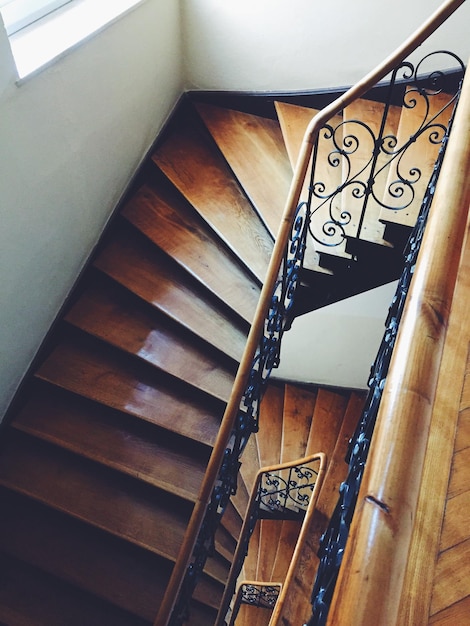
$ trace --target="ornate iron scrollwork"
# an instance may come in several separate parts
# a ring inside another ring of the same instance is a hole
[[[413,160],[417,143],[440,144],[446,130],[446,111],[452,111],[455,96],[436,108],[433,104],[443,92],[444,73],[433,71],[423,74],[427,64],[435,59],[437,55],[443,55],[456,61],[460,70],[465,70],[462,61],[451,52],[439,51],[427,55],[415,66],[406,60],[392,72],[388,89],[388,97],[383,109],[381,122],[373,127],[358,119],[345,119],[337,125],[326,124],[320,132],[313,152],[308,201],[310,215],[309,222],[309,232],[316,243],[331,249],[343,245],[347,236],[360,237],[368,207],[375,204],[376,210],[383,210],[406,212],[417,199],[416,189],[423,176],[422,170]],[[393,102],[400,105],[404,110],[415,110],[415,129],[403,139],[394,132],[389,132],[389,121],[393,116]],[[396,101],[395,93],[399,87],[402,92],[400,103]],[[320,154],[327,157],[321,160],[322,174],[317,166]],[[338,184],[332,187],[331,180],[336,180]],[[370,157],[363,159],[366,152]]]
[[[283,333],[288,329],[292,321],[291,311],[302,265],[305,251],[307,232],[307,207],[305,201],[297,207],[290,237],[275,286],[264,326],[264,331],[254,357],[249,377],[218,476],[195,547],[191,563],[188,569],[170,622],[171,626],[179,626],[188,619],[189,603],[208,556],[213,555],[215,533],[231,496],[236,493],[240,458],[250,435],[258,430],[259,405],[269,377],[273,369],[278,366]]]
[[[307,626],[322,626],[326,623],[328,612],[347,540],[351,521],[356,503],[387,374],[406,299],[424,232],[426,222],[445,151],[452,121],[451,119],[442,140],[440,151],[424,198],[418,220],[412,232],[404,252],[404,268],[387,316],[386,329],[376,359],[372,367],[369,382],[369,391],[364,410],[354,435],[351,440],[346,461],[349,466],[348,475],[340,488],[339,499],[327,529],[321,539],[319,552],[320,562],[312,594],[312,616]]]
[[[261,583],[242,583],[240,591],[241,595],[241,603],[262,608],[273,609],[280,594],[281,586]]]

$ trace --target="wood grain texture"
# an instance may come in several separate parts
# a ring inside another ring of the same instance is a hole
[[[205,468],[209,451],[198,450],[193,441],[192,446],[180,438],[165,436],[164,432],[123,414],[113,412],[89,403],[84,403],[70,394],[52,393],[43,389],[34,394],[32,398],[21,408],[12,425],[16,429],[54,444],[138,479],[192,501],[196,499]]]
[[[211,445],[215,440],[220,419],[220,408],[203,401],[188,397],[182,389],[173,388],[147,369],[122,359],[119,354],[102,346],[89,345],[83,338],[78,339],[70,337],[56,348],[38,369],[36,377],[79,395],[160,426],[169,430]]]
[[[260,427],[260,432],[256,435],[259,453],[260,467],[265,467],[277,464],[280,462],[282,435],[283,405],[284,399],[284,392],[282,387],[271,384],[269,384],[266,390],[260,409],[260,415],[259,419]]]
[[[74,519],[68,519],[61,513],[15,493],[2,490],[2,501],[6,504],[0,520],[0,545],[2,551],[53,576],[105,600],[143,619],[152,620],[156,612],[170,574],[171,564],[166,561],[107,534],[91,526]]]
[[[219,236],[260,281],[264,280],[273,244],[272,238],[253,209],[220,153],[201,133],[183,122],[175,128],[171,135],[154,153],[153,160]]]
[[[146,621],[110,605],[104,601],[52,577],[40,570],[0,553],[0,560],[2,572],[2,584],[0,588],[0,620],[4,626],[65,626],[84,626],[102,626],[107,623],[111,623],[115,626],[149,626],[150,622]]]
[[[159,311],[202,339],[235,359],[240,359],[246,339],[246,329],[223,311],[210,295],[199,287],[193,279],[172,262],[170,258],[163,256],[144,238],[129,230],[115,234],[112,241],[95,260],[96,267],[141,298],[156,307]]]
[[[259,284],[238,262],[189,204],[174,191],[169,190],[160,183],[157,188],[146,183],[130,200],[123,209],[122,215],[141,231],[154,243],[248,322],[252,319],[259,295]]]
[[[246,193],[256,208],[273,237],[277,234],[290,185],[292,174],[279,125],[275,121],[246,113],[206,104],[196,104],[196,108]]]
[[[470,290],[470,241],[467,234],[467,240],[458,277],[445,345],[431,423],[415,526],[412,539],[399,615],[400,623],[411,626],[418,623],[427,623],[433,594],[435,565],[439,556],[441,532],[443,526],[451,466],[454,453],[454,441],[457,449],[462,450],[466,444],[465,427],[468,422],[467,410],[470,386],[468,351],[470,336],[470,327],[467,313]],[[436,462],[440,469],[436,473]]]
[[[189,336],[185,337],[166,317],[158,315],[139,301],[131,298],[115,285],[107,283],[90,286],[66,314],[65,320],[88,333],[160,369],[185,383],[193,386],[223,401],[227,401],[230,395],[235,373],[233,365],[230,369],[222,358],[217,359],[212,357],[206,346]]]

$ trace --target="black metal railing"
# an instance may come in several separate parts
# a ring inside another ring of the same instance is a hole
[[[383,109],[381,121],[372,125],[358,119],[345,119],[339,123],[330,122],[323,127],[314,146],[308,200],[310,208],[309,233],[316,243],[331,249],[340,248],[345,251],[347,237],[368,238],[368,233],[362,229],[368,212],[378,217],[380,213],[395,213],[417,215],[422,198],[417,191],[425,176],[430,174],[417,162],[412,162],[417,148],[426,150],[425,144],[439,146],[446,131],[447,111],[450,115],[456,95],[445,102],[439,101],[444,89],[446,74],[441,71],[424,71],[431,62],[444,66],[449,59],[463,72],[463,61],[450,51],[438,51],[427,55],[416,64],[404,61],[392,71],[386,94]],[[396,134],[396,124],[393,120],[398,105],[401,110],[412,110],[414,114],[414,129],[403,138]]]
[[[282,587],[282,583],[265,583],[254,581],[243,581],[238,588],[232,612],[228,626],[233,626],[239,613],[240,607],[244,604],[256,608],[264,609],[272,611],[274,608],[281,592]]]
[[[214,537],[230,498],[236,491],[241,455],[251,434],[258,431],[259,407],[268,379],[273,369],[279,366],[281,342],[284,332],[289,328],[293,318],[292,312],[295,295],[303,262],[306,243],[308,220],[307,204],[303,201],[297,209],[289,241],[285,253],[264,325],[264,331],[255,354],[247,383],[216,482],[181,590],[170,621],[171,626],[181,626],[189,617],[189,602],[207,559],[214,551]]]
[[[219,613],[219,619],[216,623],[222,623],[235,590],[237,580],[241,572],[248,551],[250,539],[254,531],[257,522],[261,519],[275,519],[279,520],[290,519],[303,520],[310,504],[314,493],[318,493],[320,471],[323,476],[325,456],[319,453],[295,461],[263,469],[258,473],[245,517],[226,586]],[[256,584],[268,584],[260,582]]]
[[[362,416],[350,444],[346,461],[349,465],[348,476],[341,486],[338,502],[327,529],[321,539],[319,552],[320,562],[312,594],[312,615],[306,626],[323,626],[326,622],[348,535],[371,442],[373,432],[395,342],[406,299],[424,232],[425,226],[443,159],[452,122],[452,117],[442,139],[438,157],[422,203],[419,216],[404,252],[404,267],[387,317],[386,328],[376,359],[372,367],[368,385],[369,391]],[[458,102],[459,91],[453,99],[454,107]]]

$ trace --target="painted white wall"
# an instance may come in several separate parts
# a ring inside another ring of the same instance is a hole
[[[284,337],[281,352],[281,363],[279,368],[273,372],[273,377],[300,382],[359,389],[366,389],[371,366],[374,361],[384,333],[387,314],[397,285],[396,281],[294,319],[293,327]],[[299,361],[306,365],[299,369]]]
[[[194,88],[222,90],[302,90],[351,85],[372,69],[397,47],[441,4],[440,0],[320,0],[191,0],[183,0],[185,54],[187,75]],[[470,2],[467,2],[421,50],[428,51],[440,48],[451,48],[463,57],[466,63],[469,52],[468,39],[468,26],[470,22]]]
[[[19,86],[15,85],[15,69],[4,30],[0,24],[0,406],[1,416],[45,335],[124,189],[183,90],[179,4],[176,0],[148,0],[48,68]]]

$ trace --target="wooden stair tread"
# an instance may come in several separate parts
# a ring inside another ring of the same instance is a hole
[[[470,612],[470,594],[468,596],[437,613],[432,616],[429,621],[429,626],[469,626],[470,622],[469,620]]]
[[[308,442],[317,395],[316,392],[314,392],[287,384],[285,385],[281,453],[281,463],[292,462],[305,456]],[[323,450],[319,449],[311,452],[314,453]]]
[[[59,579],[149,621],[153,621],[156,614],[171,573],[171,564],[165,560],[74,519],[34,501],[12,492],[2,491],[2,500],[5,504],[4,514],[0,517],[0,546],[4,552],[42,570]]]
[[[223,515],[221,520],[221,524],[224,529],[228,531],[235,541],[237,541],[240,535],[242,525],[243,521],[236,509],[233,503],[229,501]]]
[[[344,412],[348,403],[348,395],[345,393],[340,393],[324,389],[319,389],[307,445],[307,449],[324,452],[329,460],[334,450],[340,428],[343,421]]]
[[[278,520],[263,519],[258,522],[260,530],[257,567],[255,580],[266,582],[272,581],[272,574],[276,553],[275,546],[278,546],[282,527],[282,522]]]
[[[162,312],[205,341],[237,360],[241,357],[246,340],[246,330],[224,311],[209,295],[178,267],[171,263],[171,259],[163,257],[143,236],[137,237],[133,232],[115,233],[112,241],[102,252],[95,261],[94,265],[103,272],[155,307]]]
[[[439,555],[436,566],[431,606],[430,615],[433,616],[448,607],[470,596],[470,578],[468,575],[468,564],[470,561],[470,538],[443,552]]]
[[[199,131],[182,122],[153,154],[153,160],[219,236],[260,281],[264,280],[273,246],[272,238],[238,185],[223,158]]]
[[[215,404],[185,395],[184,390],[169,387],[154,374],[143,368],[139,369],[134,364],[118,358],[118,354],[111,350],[106,351],[103,346],[96,346],[69,337],[56,347],[36,372],[36,377],[77,394],[160,426],[169,430],[210,445],[214,444],[219,426],[222,407],[218,409]]]
[[[258,448],[256,440],[256,436],[251,435],[248,441],[241,457],[240,475],[243,480],[246,490],[250,495],[252,492],[258,471],[260,467]]]
[[[234,367],[231,372],[221,363],[222,359],[217,360],[208,355],[208,351],[185,340],[170,323],[143,307],[142,303],[129,300],[117,285],[90,285],[64,317],[67,321],[82,330],[150,363],[175,377],[212,395],[222,401],[227,401],[230,396],[234,378]]]
[[[435,128],[420,135],[399,159],[395,159],[390,167],[383,201],[385,205],[400,206],[407,206],[396,210],[383,208],[381,212],[381,219],[387,222],[396,223],[411,227],[415,224],[428,183],[438,154],[440,144],[432,143],[427,139]],[[397,135],[397,146],[401,147],[417,130],[437,116],[433,124],[440,124],[447,125],[451,115],[452,107],[449,107],[439,114],[440,110],[451,100],[451,95],[440,93],[429,97],[429,108],[424,98],[418,94],[417,89],[408,88],[404,101],[409,105],[402,108]],[[403,188],[403,193],[398,194],[398,199],[394,202],[392,196],[386,191],[398,180],[398,184],[393,186]],[[413,195],[401,181],[400,176],[407,180],[413,181]],[[417,177],[416,168],[419,168],[421,175]],[[442,140],[443,134],[441,129],[439,136]]]
[[[301,521],[291,520],[283,520],[276,551],[270,580],[275,581],[284,581],[289,567],[300,531],[301,525]]]
[[[146,184],[131,198],[122,211],[122,215],[143,232],[154,243],[171,257],[247,321],[251,323],[260,292],[259,284],[237,263],[233,257],[208,229],[206,224],[183,199],[164,190],[160,184],[158,189]]]
[[[54,444],[138,479],[192,501],[196,499],[205,470],[209,450],[203,455],[195,449],[194,443],[185,446],[179,437],[163,437],[161,431],[124,415],[81,402],[70,394],[53,393],[43,388],[32,396],[15,417],[12,426],[16,429]]]
[[[309,545],[306,549],[305,555],[302,557],[306,567],[311,571],[313,581],[318,561],[317,552],[319,547],[320,539],[333,513],[337,502],[340,485],[347,477],[348,467],[345,460],[350,440],[354,434],[357,425],[364,405],[364,395],[359,393],[351,393],[338,430],[334,427],[337,432],[336,440],[333,447],[327,454],[327,467],[324,480],[319,494],[310,529]],[[327,437],[324,441],[329,445]]]
[[[260,408],[260,414],[259,419],[260,427],[260,431],[256,436],[257,439],[260,467],[265,467],[280,463],[281,446],[282,436],[282,427],[284,392],[283,388],[272,384],[268,384]]]
[[[116,626],[150,626],[151,622],[140,619],[70,586],[37,569],[0,553],[0,559],[2,574],[2,583],[0,587],[0,619],[5,626],[85,626],[102,626],[107,623]]]
[[[292,175],[279,126],[275,121],[247,113],[208,104],[197,103],[195,107],[242,186],[274,238],[277,234],[290,186]]]
[[[349,158],[350,172],[346,159],[343,159],[343,180],[358,180],[366,184],[371,172],[371,162],[376,140],[379,134],[385,107],[384,103],[363,99],[358,99],[346,107],[343,112],[344,123],[343,130],[344,134],[353,136],[357,141],[357,148],[351,151]],[[378,155],[375,170],[378,174],[373,184],[373,194],[368,199],[367,208],[360,234],[358,231],[363,202],[363,197],[355,196],[354,189],[360,188],[357,184],[351,183],[341,195],[341,209],[351,215],[351,220],[345,227],[347,235],[386,245],[384,241],[384,233],[385,225],[379,221],[381,210],[380,202],[384,196],[389,166],[389,158],[381,151]],[[387,117],[383,132],[383,137],[396,137],[401,111],[400,107],[391,105],[388,110]],[[362,125],[366,123],[367,129]]]
[[[35,499],[74,517],[170,560],[175,560],[189,518],[190,508],[167,494],[165,498],[149,487],[129,478],[107,470],[81,458],[12,431],[4,446],[0,462],[0,484]]]

